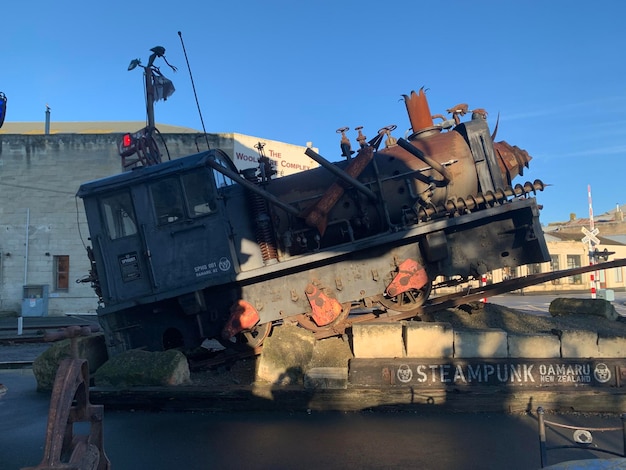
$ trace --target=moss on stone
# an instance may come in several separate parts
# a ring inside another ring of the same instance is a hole
[[[35,359],[33,363],[33,373],[37,381],[37,391],[51,391],[54,383],[59,365],[62,360],[67,358],[71,358],[71,343],[69,338],[55,343]],[[76,338],[78,347],[78,356],[88,361],[91,373],[95,372],[107,359],[107,354],[103,333],[89,336]]]
[[[270,337],[265,340],[262,354],[257,374],[260,379],[281,385],[302,384],[306,369],[312,357],[315,340],[313,333],[300,327],[289,325],[285,325],[275,329]]]
[[[189,366],[186,358],[180,351],[172,350],[161,352],[151,352],[139,350],[134,350],[122,353],[112,358],[100,367],[94,376],[95,384],[99,386],[129,387],[138,386],[156,386],[179,385],[189,382],[190,378]]]
[[[603,317],[612,320],[617,319],[618,315],[614,307],[609,301],[602,299],[590,299],[568,298],[555,298],[550,304],[549,309],[550,315],[555,316],[577,314],[591,315]]]

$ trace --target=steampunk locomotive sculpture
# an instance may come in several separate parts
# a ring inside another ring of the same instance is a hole
[[[273,325],[290,320],[314,331],[332,329],[348,316],[352,306],[386,309],[389,316],[414,309],[426,301],[437,278],[441,285],[470,280],[496,269],[550,261],[539,219],[539,209],[531,193],[544,188],[540,181],[515,186],[512,181],[531,160],[525,151],[502,142],[493,143],[483,110],[474,109],[470,120],[462,123],[460,117],[470,112],[465,104],[449,109],[454,119],[435,124],[423,91],[404,96],[413,134],[397,141],[390,135],[396,126],[386,126],[368,143],[359,130],[359,148],[355,155],[342,138],[344,161],[332,164],[309,148],[305,153],[322,166],[275,180],[261,157],[259,170],[236,171],[228,156],[221,149],[210,150],[81,185],[78,194],[84,202],[93,248],[88,250],[93,265],[89,279],[100,298],[99,319],[107,335],[110,354],[133,348],[159,350],[174,347],[193,348],[207,338],[236,338],[255,347],[268,335]],[[217,187],[215,175],[220,172],[234,184]]]

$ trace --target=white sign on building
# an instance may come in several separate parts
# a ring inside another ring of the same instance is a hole
[[[265,156],[269,158],[276,172],[277,177],[285,176],[318,167],[318,163],[306,156],[305,153],[306,147],[234,133],[233,136],[233,161],[238,170],[258,167],[259,150],[256,148],[259,143],[264,144],[263,149]],[[318,151],[314,147],[313,150]]]

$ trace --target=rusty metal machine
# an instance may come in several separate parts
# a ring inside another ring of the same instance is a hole
[[[21,470],[52,470],[56,469],[95,470],[110,470],[111,465],[104,449],[103,438],[103,427],[104,409],[103,405],[95,405],[90,402],[89,393],[90,381],[88,361],[79,357],[77,340],[79,336],[89,336],[93,331],[88,327],[71,326],[57,332],[44,335],[44,341],[54,341],[70,338],[71,357],[63,359],[59,364],[51,396],[44,451],[42,460],[39,465]],[[77,423],[89,423],[89,433],[77,433],[73,426]]]
[[[545,188],[542,182],[513,183],[532,159],[525,150],[494,140],[487,124],[487,112],[460,104],[447,110],[451,118],[431,114],[424,90],[404,96],[412,133],[397,140],[393,135],[396,125],[383,127],[369,142],[358,127],[358,147],[353,152],[345,128],[340,129],[343,160],[334,164],[309,148],[305,153],[321,167],[276,179],[266,158],[259,158],[259,168],[239,173],[223,150],[214,149],[83,184],[77,193],[84,201],[92,245],[88,250],[93,267],[88,278],[100,298],[99,318],[107,336],[110,355],[133,347],[154,350],[196,347],[208,338],[234,339],[250,346],[259,346],[275,325],[291,321],[314,331],[343,332],[343,324],[351,311],[386,312],[387,319],[414,310],[427,300],[433,288],[478,279],[488,271],[551,260],[539,222],[539,210],[533,194]]]

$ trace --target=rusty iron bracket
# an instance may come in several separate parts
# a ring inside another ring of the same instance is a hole
[[[260,320],[260,317],[257,310],[253,305],[241,299],[232,305],[230,312],[230,316],[222,331],[222,337],[226,339],[230,338],[243,331],[252,329]]]
[[[60,469],[77,470],[110,470],[111,465],[103,447],[103,428],[104,406],[91,404],[89,398],[89,366],[87,360],[78,358],[77,337],[91,334],[91,329],[87,327],[70,326],[60,332],[45,335],[47,342],[70,337],[72,357],[61,361],[56,376],[51,397],[43,459],[40,464],[23,470],[56,470]],[[90,433],[85,435],[74,435],[74,424],[78,422],[90,422]]]
[[[412,289],[417,290],[422,288],[428,281],[428,276],[423,266],[413,259],[407,259],[398,266],[398,272],[387,288],[386,293],[391,297],[395,297]]]
[[[323,291],[312,284],[308,284],[306,288],[305,293],[313,310],[311,315],[317,326],[324,326],[329,324],[339,317],[343,309],[341,303],[325,294]]]

